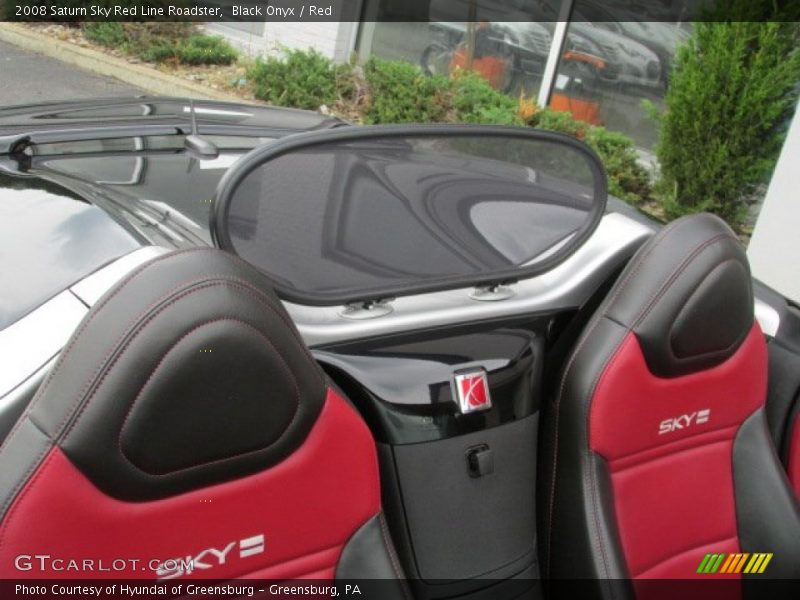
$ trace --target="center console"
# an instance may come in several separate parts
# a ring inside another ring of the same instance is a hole
[[[536,552],[536,457],[543,340],[538,333],[523,327],[498,327],[470,333],[442,332],[419,333],[405,337],[360,342],[314,350],[315,357],[352,400],[369,424],[378,443],[381,465],[384,511],[416,598],[490,598],[499,600],[539,594]]]

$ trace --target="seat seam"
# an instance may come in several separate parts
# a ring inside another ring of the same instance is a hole
[[[4,505],[1,514],[5,514],[6,509],[11,508],[0,524],[0,555],[5,541],[5,536],[16,514],[17,509],[22,505],[24,499],[45,471],[52,460],[54,456],[54,445],[48,445],[37,457],[37,458],[16,487]],[[22,494],[17,495],[23,485]],[[29,482],[27,479],[33,475]]]
[[[637,452],[609,460],[607,459],[610,464],[619,461],[627,461],[636,456],[653,451],[664,449],[664,454],[660,454],[650,459],[644,459],[626,466],[615,469],[613,473],[617,473],[640,466],[645,463],[671,456],[691,451],[711,445],[720,443],[729,442],[735,439],[735,434],[738,429],[737,425],[733,425],[728,427],[713,430],[699,434],[694,434],[680,440],[652,448],[645,449]],[[669,447],[676,445],[705,436],[710,436],[711,434],[726,435],[729,431],[734,433],[731,437],[722,437],[707,442],[699,441],[693,445],[689,445],[676,450]]]
[[[51,447],[57,447],[59,442],[71,432],[86,407],[86,403],[81,407],[72,424],[66,432],[62,430],[84,398],[88,389],[95,380],[105,364],[124,338],[128,336],[153,308],[183,288],[205,281],[214,284],[230,284],[244,289],[257,301],[279,317],[288,327],[299,347],[313,364],[317,364],[306,347],[299,338],[299,334],[294,326],[267,295],[240,278],[214,274],[201,277],[174,286],[168,293],[163,295],[129,323],[123,335],[119,337],[101,363],[83,386],[74,402],[51,436]],[[215,249],[209,248],[192,248],[173,252],[160,256],[140,266],[119,282],[113,292],[105,297],[94,307],[91,316],[83,322],[72,336],[67,348],[61,351],[57,364],[53,368],[24,413],[19,418],[0,446],[0,458],[6,450],[23,422],[30,419],[50,386],[54,377],[62,368],[64,363],[88,326],[110,302],[117,295],[139,275],[153,265],[170,257],[197,252],[207,252]],[[15,485],[11,493],[0,509],[0,520],[4,517],[6,511],[32,474],[40,465],[48,450],[44,449],[34,460],[23,476]],[[323,386],[325,382],[321,370],[317,367],[316,372]],[[235,256],[241,264],[248,264]],[[151,320],[157,315],[150,315],[147,321]]]
[[[584,412],[586,416],[587,422],[583,430],[584,454],[587,460],[592,460],[592,454],[596,454],[589,444],[591,420],[591,411],[594,395],[600,380],[605,373],[616,361],[621,354],[621,350],[627,337],[627,333],[617,346],[613,354],[606,361],[603,367],[599,371],[591,386],[592,391],[586,403]],[[601,551],[606,584],[611,598],[615,597],[614,588],[609,581],[609,572],[605,544],[599,522],[599,504],[595,469],[589,464],[589,475],[592,497],[592,511],[595,528],[595,536]]]
[[[0,457],[25,416],[29,415],[40,403],[41,399],[50,388],[53,379],[61,370],[64,363],[85,330],[99,315],[108,304],[115,297],[137,277],[152,266],[162,261],[176,256],[198,252],[222,252],[214,248],[207,247],[183,249],[159,256],[139,266],[117,283],[113,291],[92,308],[91,314],[72,335],[66,347],[59,351],[59,357],[33,399],[0,445]],[[285,323],[301,349],[310,361],[316,362],[300,336],[294,324],[268,296],[243,279],[219,273],[205,275],[177,285],[153,302],[133,320],[129,322],[125,332],[114,345],[115,348],[120,342],[150,310],[183,288],[205,281],[222,280],[236,282],[252,291],[261,303],[271,307],[274,313]],[[102,369],[102,363],[80,391],[79,396],[83,395]],[[251,269],[251,265],[236,255],[225,253],[227,257],[232,258],[241,265]],[[62,421],[56,430],[54,438],[58,438],[60,429],[64,426]],[[109,354],[102,361],[108,361]]]
[[[635,329],[649,314],[692,261],[708,247],[724,239],[731,239],[738,242],[735,237],[727,233],[721,233],[707,240],[696,246],[672,272],[670,276],[665,280],[657,291],[653,294],[643,310],[631,326],[631,330]]]
[[[0,445],[0,456],[22,421],[38,404],[40,399],[49,388],[52,380],[81,334],[111,300],[138,275],[152,265],[169,257],[197,251],[210,250],[210,248],[191,248],[176,251],[171,253],[159,256],[139,266],[115,285],[117,286],[111,294],[103,297],[87,320],[82,323],[73,334],[66,347],[59,351],[57,362],[50,371],[24,413],[11,429],[5,439]]]
[[[217,464],[262,452],[279,443],[287,434],[295,422],[299,414],[300,400],[300,392],[297,380],[286,362],[265,334],[257,328],[242,320],[232,317],[221,317],[200,323],[182,335],[162,357],[138,392],[135,398],[129,407],[117,436],[118,448],[122,457],[134,468],[138,471],[153,477],[166,477],[185,472],[202,467]],[[267,446],[200,463],[163,473],[155,473],[147,471],[134,463],[126,454],[122,446],[122,436],[134,409],[144,391],[169,354],[187,337],[199,329],[223,321],[229,321],[236,322],[254,331],[267,343],[279,360],[282,368],[288,375],[292,382],[295,392],[295,408],[289,423],[279,437]],[[98,390],[102,383],[98,385]]]
[[[410,597],[404,583],[403,571],[399,565],[398,560],[392,548],[391,539],[388,533],[387,526],[382,511],[378,516],[382,538],[386,549],[389,555],[391,565],[396,577],[400,581],[400,585],[403,595],[406,600],[410,600]]]
[[[218,279],[208,281],[202,285],[189,290],[185,290],[173,298],[156,311],[151,313],[152,307],[143,315],[112,345],[111,349],[102,362],[101,367],[97,369],[83,389],[67,415],[58,426],[55,438],[59,440],[68,437],[95,396],[98,388],[102,385],[109,373],[125,354],[133,341],[151,324],[156,317],[179,301],[190,295],[214,286],[223,285],[234,287],[243,287],[252,292],[257,292],[254,298],[275,313],[279,312],[271,304],[262,302],[259,293],[248,285],[240,282],[226,279]],[[120,353],[104,369],[103,366],[116,351]],[[85,396],[92,384],[96,384],[95,389],[87,400]],[[74,412],[74,417],[71,423],[62,434],[57,433],[65,427]],[[133,336],[120,349],[120,344],[129,334]],[[101,371],[104,371],[98,382],[97,378]]]

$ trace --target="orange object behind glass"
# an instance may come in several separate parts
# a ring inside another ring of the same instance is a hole
[[[487,80],[493,88],[500,89],[506,75],[506,71],[508,67],[507,60],[499,57],[486,56],[473,58],[471,70],[477,73]],[[453,57],[450,64],[450,71],[453,72],[457,69],[467,69],[467,55],[465,49],[458,49],[453,53]]]

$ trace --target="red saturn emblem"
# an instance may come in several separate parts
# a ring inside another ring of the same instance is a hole
[[[462,413],[469,413],[488,409],[492,407],[486,371],[482,369],[472,369],[468,371],[458,372],[454,374],[454,384],[456,400]]]

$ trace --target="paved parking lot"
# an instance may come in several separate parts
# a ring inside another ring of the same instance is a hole
[[[0,42],[0,78],[3,82],[0,86],[0,106],[67,99],[138,95],[145,92],[137,88],[110,77],[96,75],[51,58],[20,49],[4,42]]]

